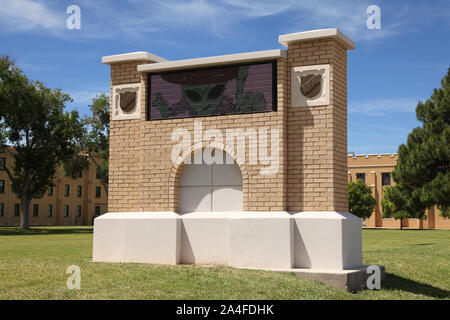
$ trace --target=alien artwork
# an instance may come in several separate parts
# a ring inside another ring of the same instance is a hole
[[[273,105],[273,62],[258,64],[226,67],[211,69],[193,70],[150,75],[150,120],[221,115],[272,111]]]

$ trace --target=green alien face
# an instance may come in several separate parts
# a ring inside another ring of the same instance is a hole
[[[190,85],[186,84],[182,85],[183,96],[189,103],[191,111],[193,116],[207,116],[214,115],[217,111],[220,103],[221,97],[225,89],[225,83],[216,83],[212,84],[202,84]]]

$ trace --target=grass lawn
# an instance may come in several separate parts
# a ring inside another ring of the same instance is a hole
[[[210,267],[190,265],[164,266],[141,264],[129,264],[95,263],[91,262],[92,239],[92,228],[83,227],[43,227],[21,232],[14,228],[0,228],[0,299],[424,299],[443,298],[450,299],[450,231],[430,230],[363,230],[363,252],[365,264],[381,264],[386,266],[386,280],[382,285],[382,290],[374,291],[368,290],[353,294],[337,290],[316,282],[302,280],[294,275],[262,271],[244,270],[221,266]],[[66,283],[68,276],[65,271],[69,265],[78,265],[81,269],[81,290],[67,290]]]

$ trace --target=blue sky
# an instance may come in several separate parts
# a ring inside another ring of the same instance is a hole
[[[440,82],[450,65],[450,2],[446,0],[421,1],[309,0],[250,0],[246,1],[230,0],[190,0],[186,1],[164,0],[130,0],[126,1],[106,0],[60,0],[0,0],[0,54],[9,54],[31,79],[44,81],[48,87],[57,87],[70,94],[75,101],[68,107],[77,109],[83,114],[87,114],[90,101],[97,93],[109,93],[109,67],[101,64],[101,56],[136,51],[148,51],[171,60],[280,48],[284,48],[278,41],[278,35],[315,29],[337,27],[355,41],[357,48],[348,54],[348,98],[349,104],[348,133],[348,150],[357,153],[387,153],[396,152],[399,144],[405,142],[408,133],[418,125],[414,112],[418,101],[427,99]],[[381,30],[369,30],[366,25],[368,5],[377,4],[381,10]],[[69,30],[66,26],[68,5],[78,5],[81,9],[81,30]]]

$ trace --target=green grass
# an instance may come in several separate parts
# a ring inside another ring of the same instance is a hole
[[[190,265],[162,266],[145,264],[91,263],[92,237],[92,228],[44,227],[22,232],[14,228],[0,228],[0,299],[434,299],[450,299],[450,231],[430,230],[363,230],[364,264],[381,264],[386,266],[387,275],[381,290],[372,291],[368,290],[357,293],[347,293],[316,282],[302,280],[294,275],[263,271],[244,270],[221,266],[210,267]],[[69,265],[78,265],[81,269],[81,290],[68,290],[66,286],[67,277],[66,270]]]

